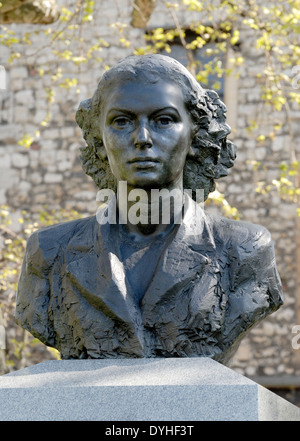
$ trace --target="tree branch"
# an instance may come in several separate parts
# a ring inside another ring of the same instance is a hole
[[[55,0],[2,0],[0,10],[0,24],[22,23],[41,24],[50,24],[58,20],[60,14],[59,13],[58,6]]]
[[[133,5],[133,9],[131,19],[131,26],[137,28],[145,28],[147,24],[150,19],[151,15],[155,8],[157,3],[157,0],[135,0]]]

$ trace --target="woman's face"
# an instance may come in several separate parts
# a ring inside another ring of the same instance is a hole
[[[182,176],[187,154],[189,150],[193,134],[193,125],[185,106],[182,91],[178,85],[161,79],[153,84],[140,81],[116,79],[105,95],[102,104],[100,125],[103,143],[105,147],[111,169],[117,180],[127,181],[128,186],[148,189],[155,188],[168,188],[182,182]]]

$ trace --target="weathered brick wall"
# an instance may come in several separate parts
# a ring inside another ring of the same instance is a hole
[[[79,159],[79,147],[85,145],[75,121],[75,112],[81,99],[90,97],[103,71],[103,66],[89,63],[77,67],[69,65],[70,76],[78,78],[79,94],[73,89],[67,90],[54,86],[56,98],[52,108],[52,118],[48,127],[39,127],[39,123],[46,116],[47,108],[45,97],[45,88],[51,85],[50,73],[41,77],[33,66],[45,63],[56,65],[57,61],[51,50],[39,52],[39,48],[47,42],[37,35],[32,45],[23,47],[21,57],[10,66],[6,62],[9,55],[9,48],[1,47],[1,63],[7,67],[7,89],[0,91],[1,126],[0,131],[0,204],[8,204],[16,210],[14,228],[18,228],[17,219],[22,210],[30,210],[33,216],[46,206],[50,209],[71,208],[86,214],[94,214],[96,209],[96,189],[91,179],[83,174]],[[233,368],[247,375],[299,375],[300,369],[296,359],[298,355],[291,345],[293,326],[297,324],[297,223],[294,206],[280,200],[277,194],[262,196],[255,192],[256,183],[261,180],[272,180],[278,176],[278,163],[289,159],[289,137],[284,113],[273,114],[261,107],[260,88],[256,75],[262,70],[264,63],[263,57],[256,54],[248,31],[241,30],[241,55],[245,57],[246,61],[235,84],[238,99],[232,137],[239,148],[236,164],[226,179],[220,180],[219,191],[224,192],[230,204],[238,208],[243,220],[262,224],[271,231],[275,244],[278,266],[283,281],[285,296],[285,305],[277,312],[254,329],[243,342],[234,362]],[[131,52],[131,47],[125,48],[120,42],[117,28],[110,27],[112,23],[120,22],[130,24],[131,5],[129,1],[112,2],[102,1],[101,6],[95,16],[94,26],[86,25],[83,31],[84,38],[91,43],[99,36],[109,42],[110,48],[103,50],[104,64],[111,65]],[[277,139],[258,144],[253,136],[245,129],[258,115],[267,134],[275,118],[285,124]],[[159,4],[152,17],[148,27],[164,26],[169,28],[173,26],[172,20]],[[34,133],[36,129],[40,129],[40,137],[27,149],[16,144],[24,133]],[[142,29],[133,29],[128,26],[124,32],[138,46],[144,45]],[[300,136],[298,122],[299,110],[291,109],[296,138]],[[28,25],[11,25],[19,35],[33,28]],[[248,160],[260,160],[265,167],[254,171]],[[187,23],[197,16],[184,13],[182,18],[179,11],[179,18]],[[227,94],[229,113],[232,106],[230,90]]]

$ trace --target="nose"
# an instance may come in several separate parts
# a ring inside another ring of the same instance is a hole
[[[146,123],[141,123],[137,128],[134,134],[134,144],[136,148],[149,148],[153,145],[151,137],[149,128],[147,127]]]

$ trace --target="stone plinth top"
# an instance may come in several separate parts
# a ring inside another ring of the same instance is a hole
[[[81,360],[49,361],[0,377],[0,420],[74,420],[123,421],[212,421],[265,420],[300,420],[300,409],[254,382],[209,358],[170,358],[166,359],[121,359]]]

